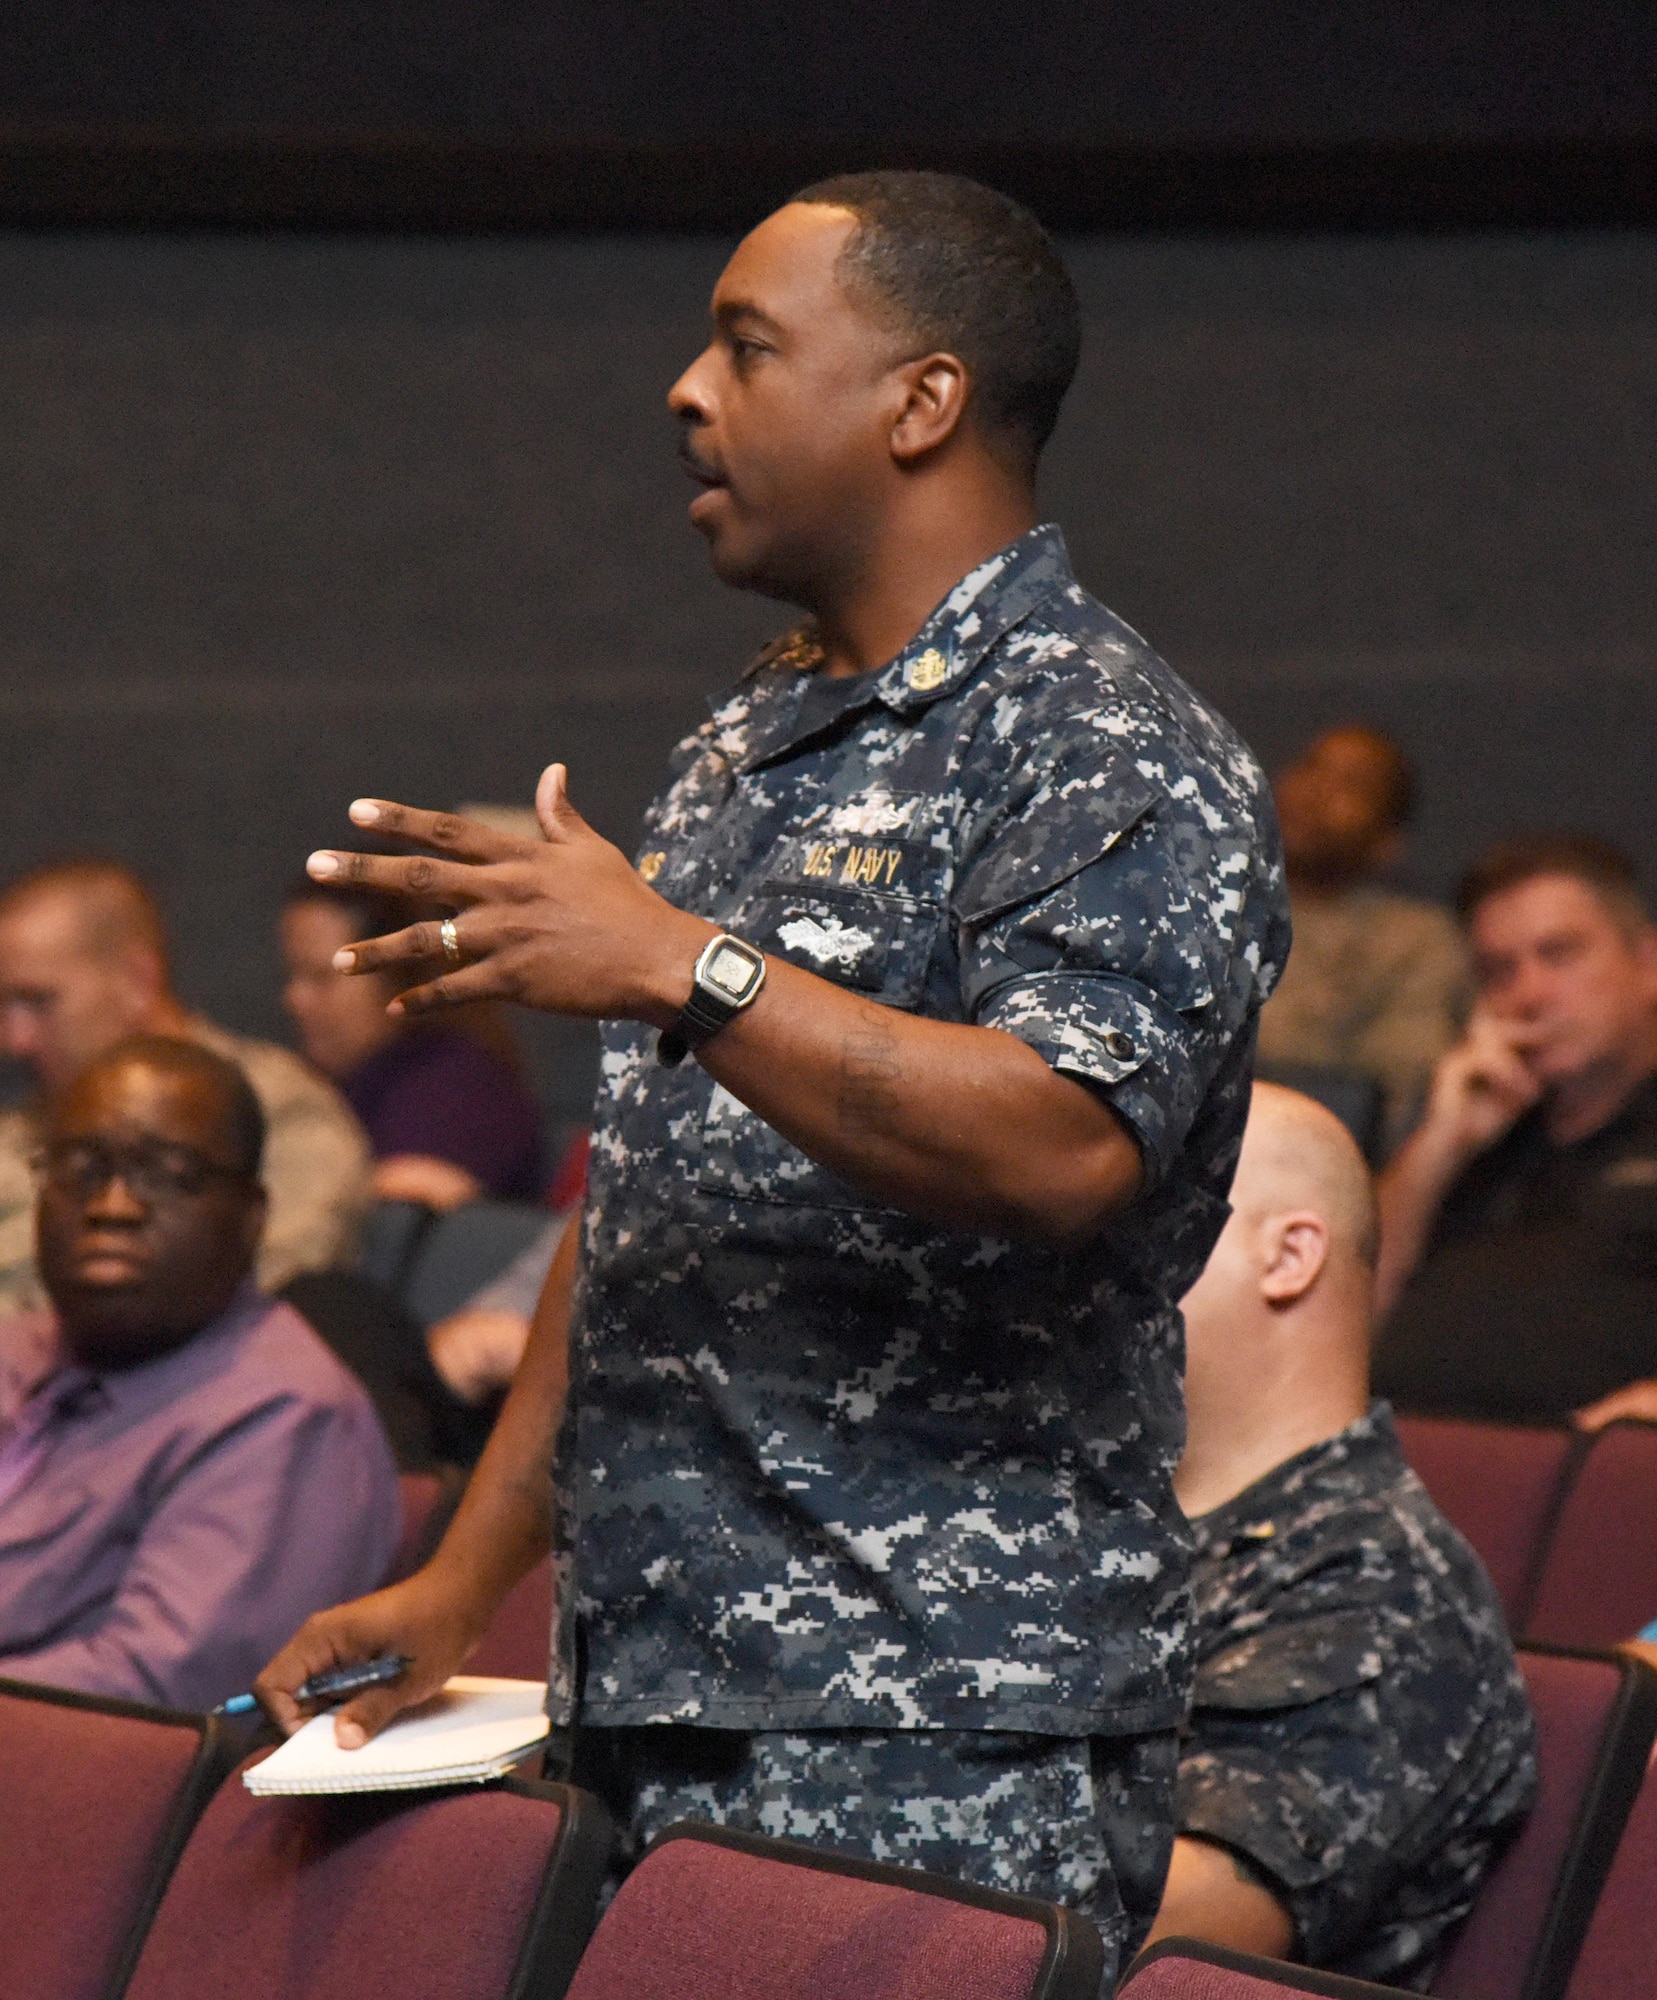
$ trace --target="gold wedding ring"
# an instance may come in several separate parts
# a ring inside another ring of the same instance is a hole
[[[451,966],[459,966],[464,962],[454,917],[443,919],[439,929],[444,957]]]

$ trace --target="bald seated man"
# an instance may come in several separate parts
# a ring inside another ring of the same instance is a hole
[[[1185,1934],[1396,1986],[1422,1983],[1496,1853],[1527,1812],[1537,1784],[1532,1716],[1497,1599],[1481,1565],[1404,1462],[1388,1407],[1369,1402],[1367,1372],[1377,1228],[1371,1179],[1346,1129],[1303,1095],[1258,1083],[1231,1198],[1233,1212],[1202,1276],[1186,1298],[1188,1441],[1175,1484],[1197,1540],[1193,1581],[1198,1662],[1193,1711],[1181,1747],[1173,1860],[1153,1935]]]
[[[381,1580],[399,1531],[398,1489],[388,1447],[366,1394],[291,1307],[259,1295],[250,1276],[266,1205],[260,1177],[263,1115],[242,1071],[193,1042],[141,1036],[99,1057],[55,1102],[40,1160],[39,1265],[63,1330],[67,1358],[0,1438],[0,1675],[184,1708],[208,1707],[243,1689],[297,1619]]]
[[[0,1327],[0,1424],[7,1420],[56,1355],[33,1254],[34,1187],[28,1165],[39,1144],[39,1123],[44,1103],[95,1057],[133,1033],[189,1038],[235,1063],[245,1073],[262,1106],[267,1128],[265,1175],[270,1210],[257,1260],[258,1281],[273,1292],[296,1275],[350,1261],[371,1196],[371,1159],[363,1131],[336,1089],[291,1053],[272,1044],[235,1037],[188,1011],[172,991],[166,931],[154,899],[134,873],[113,861],[85,860],[44,867],[17,880],[0,899],[0,1050],[31,1068],[41,1095],[38,1106],[0,1114],[0,1313],[10,1316]]]
[[[1445,909],[1385,887],[1385,877],[1401,860],[1416,789],[1413,767],[1399,746],[1382,733],[1360,725],[1341,725],[1318,736],[1274,781],[1294,927],[1294,947],[1277,990],[1262,1012],[1258,1061],[1264,1071],[1304,1064],[1356,1070],[1378,1082],[1384,1095],[1382,1143],[1389,1152],[1418,1116],[1435,1062],[1456,1040],[1471,1001],[1466,955],[1457,926]]]

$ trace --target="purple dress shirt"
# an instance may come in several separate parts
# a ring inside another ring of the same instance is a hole
[[[544,1173],[539,1110],[529,1089],[507,1064],[468,1035],[452,1028],[416,1028],[387,1043],[338,1082],[368,1134],[376,1158],[410,1154],[439,1157],[468,1171],[496,1199],[535,1202],[544,1194]]]
[[[401,1511],[394,1462],[368,1396],[296,1312],[249,1289],[183,1348],[126,1371],[65,1370],[39,1388],[0,1449],[0,1675],[181,1708],[206,1708],[243,1689],[308,1614],[378,1586],[398,1539]]]

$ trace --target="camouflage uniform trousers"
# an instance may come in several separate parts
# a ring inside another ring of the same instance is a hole
[[[1170,1854],[1178,1745],[1175,1731],[1118,1738],[943,1730],[737,1732],[677,1725],[579,1730],[574,1751],[574,1780],[602,1796],[621,1828],[622,1873],[656,1834],[678,1820],[699,1820],[930,1871],[994,1889],[1064,1904],[1092,1920],[1105,1942],[1105,1994],[1146,1935],[1160,1901]]]

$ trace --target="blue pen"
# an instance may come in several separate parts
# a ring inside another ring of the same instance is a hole
[[[367,1688],[388,1683],[400,1677],[413,1662],[409,1656],[390,1654],[365,1662],[325,1670],[308,1678],[295,1692],[296,1702],[312,1704],[342,1700]],[[252,1692],[230,1697],[213,1712],[228,1716],[250,1713],[260,1705]]]

